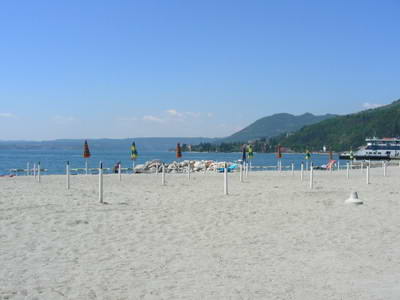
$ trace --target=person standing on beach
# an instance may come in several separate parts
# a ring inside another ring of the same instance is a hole
[[[245,164],[246,162],[247,155],[246,150],[247,146],[245,143],[242,147],[242,164]]]

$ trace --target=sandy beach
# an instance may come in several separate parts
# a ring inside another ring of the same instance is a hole
[[[121,183],[116,175],[104,175],[104,205],[98,202],[98,176],[71,175],[71,190],[66,189],[65,176],[58,175],[42,176],[41,184],[26,176],[0,179],[0,299],[262,299],[400,299],[400,197],[399,193],[400,167],[388,167],[387,177],[383,177],[382,168],[371,169],[371,185],[366,185],[365,170],[352,170],[348,180],[345,171],[315,171],[314,190],[309,190],[308,175],[300,182],[300,172],[250,172],[244,183],[239,183],[239,173],[229,174],[229,196],[223,196],[223,174],[192,174],[190,182],[186,175],[166,175],[167,186],[161,186],[161,175],[123,175]],[[343,204],[352,191],[356,191],[365,204],[359,206]]]

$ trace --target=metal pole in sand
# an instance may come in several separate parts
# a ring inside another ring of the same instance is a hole
[[[388,176],[387,175],[387,165],[385,161],[383,164],[383,169],[384,177]]]
[[[292,176],[294,176],[294,163],[292,162],[291,164]]]
[[[30,170],[29,171],[30,165],[28,161],[27,164],[27,176],[29,176]]]
[[[39,184],[41,181],[41,166],[39,161],[38,166],[38,176],[37,176]]]
[[[301,169],[300,176],[302,182],[303,180],[304,167],[304,163],[302,161],[301,165]]]
[[[68,191],[70,188],[70,176],[69,165],[69,161],[67,161],[66,166],[66,187]]]
[[[191,174],[191,166],[189,161],[187,172],[188,176],[188,180],[190,180]]]
[[[370,178],[369,180],[370,174],[369,175],[370,168],[368,165],[366,168],[366,183],[367,185],[370,184]]]
[[[243,164],[240,164],[240,182],[243,182]]]
[[[119,181],[123,180],[122,179],[121,168],[121,162],[118,167],[118,169]]]
[[[133,161],[132,164],[132,174],[136,173],[135,172],[135,161]]]
[[[88,162],[86,158],[85,160],[85,172],[87,176],[88,174]]]
[[[34,163],[33,166],[33,175],[36,180],[36,175],[37,177],[36,172],[36,163]]]
[[[313,189],[313,167],[311,164],[310,169],[310,189]]]
[[[228,179],[227,168],[225,164],[224,171],[224,195],[228,195]]]
[[[162,181],[162,186],[165,186],[165,166],[163,163],[162,168],[162,180],[161,183]]]
[[[349,179],[349,169],[350,165],[348,162],[346,165],[347,170],[346,168],[346,178]]]
[[[102,203],[103,203],[103,166],[102,162],[100,162],[99,173],[99,202]]]
[[[156,163],[156,172],[155,172],[157,176],[159,171],[159,169],[158,171],[159,167],[159,165],[160,164]]]
[[[363,172],[363,165],[364,165],[362,161],[360,167],[361,172]]]
[[[340,161],[338,158],[337,165],[337,170],[340,170]]]

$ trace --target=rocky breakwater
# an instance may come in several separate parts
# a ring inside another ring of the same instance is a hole
[[[174,161],[170,163],[165,163],[160,160],[154,160],[135,166],[135,173],[151,173],[162,172],[162,166],[165,165],[165,173],[182,173],[187,172],[189,165],[192,172],[201,172],[208,171],[212,172],[222,168],[226,165],[230,170],[234,170],[238,165],[234,163],[230,162],[218,162],[210,160],[203,160],[199,161],[195,160],[187,160],[178,162]]]

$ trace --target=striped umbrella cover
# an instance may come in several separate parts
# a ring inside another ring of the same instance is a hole
[[[250,143],[250,145],[248,145],[248,150],[247,148],[248,154],[248,159],[252,159],[254,155],[253,151],[253,147]]]
[[[135,143],[134,141],[131,146],[131,160],[136,160],[137,156],[138,158],[138,154]]]

